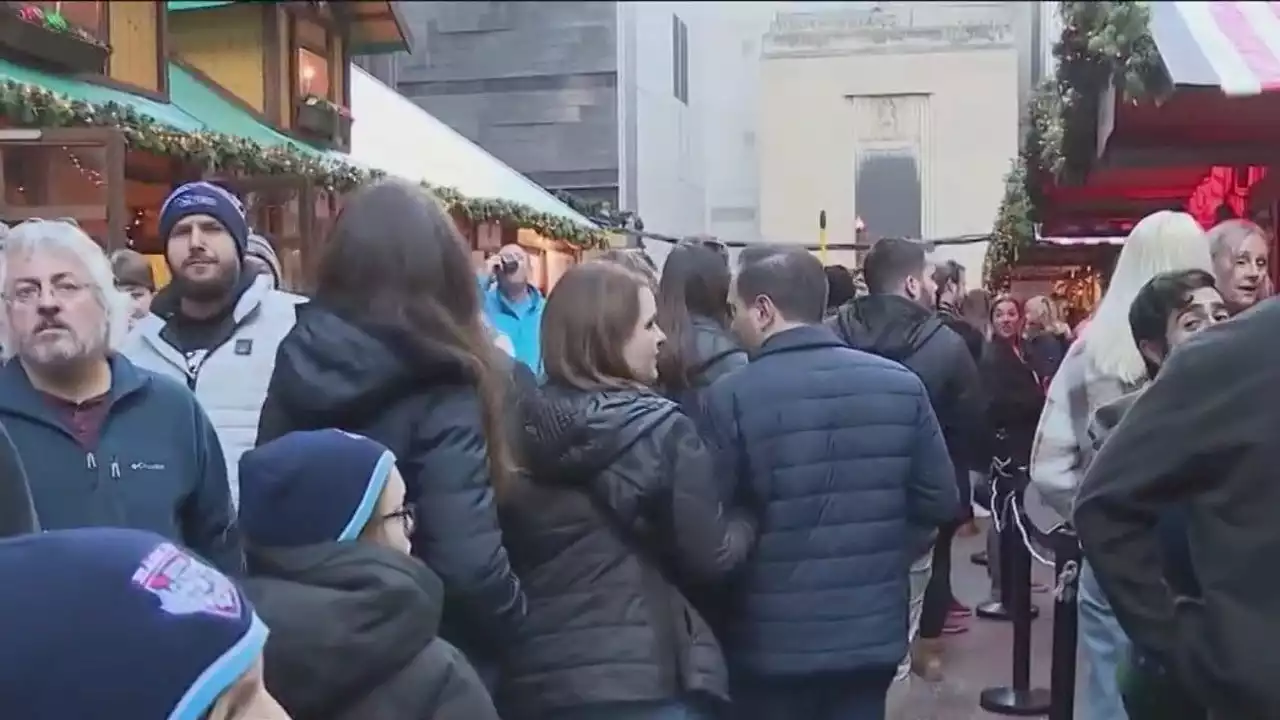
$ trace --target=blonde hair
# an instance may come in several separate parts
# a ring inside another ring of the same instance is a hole
[[[1166,272],[1195,269],[1211,273],[1213,268],[1209,240],[1195,219],[1183,212],[1160,211],[1145,217],[1134,226],[1123,245],[1108,287],[1082,337],[1084,341],[1083,352],[1099,372],[1127,384],[1136,384],[1146,376],[1146,365],[1134,341],[1129,321],[1129,310],[1140,289],[1155,275]]]
[[[107,351],[117,350],[127,334],[131,315],[128,296],[116,288],[111,262],[101,247],[76,224],[61,220],[28,220],[12,227],[3,237],[3,244],[0,248],[0,288],[6,287],[9,261],[16,257],[42,252],[61,250],[70,253],[83,263],[87,271],[90,290],[104,312],[104,326],[101,330],[104,346]],[[10,323],[0,324],[0,344],[5,361],[15,356],[18,343],[13,341]]]
[[[1232,253],[1236,247],[1246,239],[1253,236],[1257,236],[1265,240],[1267,236],[1266,231],[1254,222],[1244,219],[1230,219],[1217,224],[1207,232],[1207,236],[1212,259],[1220,259],[1223,255]]]

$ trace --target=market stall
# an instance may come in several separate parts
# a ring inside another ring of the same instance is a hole
[[[1203,3],[1059,2],[1063,31],[1054,51],[1059,61],[1055,77],[1040,88],[1031,101],[1029,130],[1010,174],[987,261],[988,280],[997,287],[1008,283],[1010,272],[1036,237],[1123,237],[1143,216],[1165,208],[1189,212],[1206,228],[1225,218],[1242,217],[1269,222],[1280,185],[1268,181],[1269,166],[1280,150],[1280,93],[1280,55],[1280,23],[1269,4],[1241,2]]]
[[[477,267],[482,267],[485,258],[505,244],[519,244],[530,256],[533,283],[547,292],[567,269],[580,261],[583,248],[599,246],[597,225],[572,208],[361,68],[354,65],[350,68],[352,108],[361,120],[352,129],[351,161],[370,168],[437,188],[448,198],[485,198],[461,203],[455,216],[469,240]]]

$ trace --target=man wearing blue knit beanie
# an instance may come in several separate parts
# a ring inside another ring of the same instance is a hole
[[[265,655],[266,684],[294,720],[366,720],[374,717],[419,720],[499,720],[493,703],[478,676],[461,653],[437,636],[444,598],[440,577],[409,553],[414,520],[392,452],[373,440],[334,429],[289,433],[241,456],[241,522],[246,540],[248,575],[243,586],[273,634]]]
[[[258,416],[264,402],[278,344],[293,327],[300,296],[276,290],[271,278],[246,271],[245,258],[250,232],[243,205],[235,195],[221,186],[202,181],[185,184],[173,191],[160,208],[159,230],[165,241],[165,255],[173,281],[153,298],[150,315],[137,323],[122,351],[137,366],[181,381],[192,389],[216,428],[226,459],[233,503],[238,503],[238,459],[255,444]]]
[[[4,717],[16,720],[53,720],[125,718],[136,720],[291,720],[264,685],[261,659],[269,631],[243,593],[225,576],[187,551],[150,532],[113,528],[86,528],[27,535],[0,541],[0,575],[10,580],[0,598],[0,688]]]

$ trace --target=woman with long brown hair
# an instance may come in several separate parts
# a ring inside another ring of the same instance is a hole
[[[680,403],[688,413],[697,408],[697,392],[722,376],[747,364],[747,354],[728,330],[730,319],[728,297],[731,273],[725,259],[712,249],[701,245],[685,244],[673,249],[667,258],[657,293],[657,315],[659,324],[667,337],[658,358],[660,388],[670,398]]]
[[[499,697],[500,714],[509,720],[645,720],[668,717],[695,720],[710,717],[727,698],[727,672],[720,648],[706,621],[686,599],[685,588],[690,582],[714,583],[745,559],[755,532],[746,517],[722,511],[714,480],[713,460],[693,424],[674,403],[653,391],[662,335],[653,294],[644,278],[612,262],[589,262],[567,271],[549,295],[544,313],[541,339],[546,383],[536,409],[525,419],[530,482],[517,484],[502,513],[513,563],[529,598],[529,614],[518,639],[509,645]]]
[[[336,219],[319,269],[312,301],[299,308],[297,324],[280,345],[256,440],[260,445],[291,431],[333,427],[374,438],[393,451],[406,486],[406,500],[418,513],[411,551],[442,578],[448,600],[440,633],[477,661],[494,659],[524,618],[526,600],[507,559],[494,498],[501,498],[515,476],[503,394],[510,381],[484,325],[469,258],[451,218],[436,200],[414,185],[386,181],[355,192]]]

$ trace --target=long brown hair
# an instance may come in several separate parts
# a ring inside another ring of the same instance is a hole
[[[561,277],[547,298],[542,320],[541,343],[544,371],[550,383],[588,391],[639,387],[643,384],[634,375],[624,356],[624,348],[639,320],[639,291],[649,288],[647,280],[615,262],[591,261],[572,268]]]
[[[482,320],[477,282],[463,240],[449,215],[435,198],[417,186],[398,181],[386,181],[363,188],[351,196],[337,217],[318,271],[314,301],[342,317],[396,328],[408,342],[417,343],[424,354],[443,355],[455,362],[475,385],[480,396],[488,465],[495,493],[499,495],[516,473],[511,444],[504,425],[504,391],[508,382]]]
[[[667,337],[658,358],[659,379],[665,392],[678,392],[687,389],[692,383],[691,375],[698,358],[690,356],[693,330],[692,316],[707,317],[726,330],[730,323],[728,298],[730,283],[730,271],[726,260],[714,250],[703,245],[682,244],[671,251],[666,260],[658,291],[657,304],[658,323]]]

